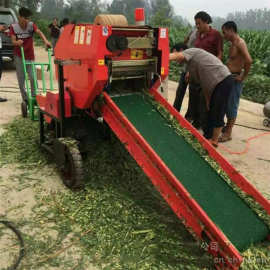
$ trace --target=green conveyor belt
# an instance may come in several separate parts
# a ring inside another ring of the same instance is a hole
[[[133,94],[124,96],[114,97],[113,100],[120,109],[150,145],[198,203],[211,219],[223,232],[239,251],[244,251],[253,243],[259,242],[265,239],[269,233],[268,228],[247,205],[215,171],[190,145],[169,126],[167,121],[155,109],[151,104],[147,102],[143,96],[138,94]]]

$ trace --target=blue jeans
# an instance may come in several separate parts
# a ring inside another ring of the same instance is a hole
[[[242,93],[242,82],[241,82],[234,80],[233,87],[233,88],[229,96],[227,107],[226,114],[227,119],[236,119],[239,105],[241,93]]]

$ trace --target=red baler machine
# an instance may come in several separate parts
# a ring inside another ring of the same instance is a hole
[[[60,37],[55,50],[55,62],[57,71],[59,90],[37,95],[37,99],[40,109],[40,144],[53,154],[59,167],[63,173],[63,181],[70,189],[82,186],[84,178],[81,153],[86,152],[89,143],[108,134],[113,131],[149,178],[153,184],[176,214],[197,239],[208,242],[209,247],[208,251],[214,256],[216,269],[238,269],[243,259],[240,252],[254,243],[264,240],[269,235],[269,231],[265,225],[241,200],[213,170],[180,136],[176,135],[173,130],[157,112],[154,105],[146,102],[145,92],[151,95],[155,102],[168,111],[178,122],[184,128],[196,137],[202,146],[227,174],[235,185],[261,205],[262,209],[270,215],[270,204],[261,194],[210,145],[208,141],[181,116],[160,94],[161,85],[168,75],[169,55],[169,44],[168,29],[145,26],[130,26],[79,24],[75,25],[67,25]],[[237,202],[231,209],[223,198],[225,192],[229,200]],[[242,213],[248,222],[241,226]],[[185,162],[191,156],[195,156],[192,162]],[[215,211],[213,206],[219,207],[221,211]],[[169,147],[172,139],[175,143]],[[200,165],[194,164],[194,160]]]

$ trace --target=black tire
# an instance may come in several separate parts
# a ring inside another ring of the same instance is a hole
[[[83,180],[84,176],[83,169],[82,157],[78,147],[74,146],[65,145],[65,161],[62,170],[62,176],[63,182],[68,188],[73,189],[78,189],[83,187],[84,185]]]
[[[27,116],[27,106],[26,102],[22,102],[21,105],[21,113],[23,118],[26,118]]]
[[[270,120],[268,119],[264,119],[263,121],[263,125],[266,127],[270,127]]]

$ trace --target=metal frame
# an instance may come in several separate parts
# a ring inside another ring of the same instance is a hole
[[[115,104],[107,93],[103,93],[104,97],[103,116],[105,120],[146,174],[149,177],[153,184],[167,202],[178,217],[179,217],[190,232],[202,241],[206,241],[209,247],[208,252],[215,258],[216,268],[221,270],[228,269],[235,270],[239,269],[243,259],[240,253],[219,228],[214,223],[200,206],[191,196],[182,184],[177,179],[151,147],[139,133]],[[219,154],[205,138],[168,103],[157,91],[161,81],[157,80],[150,90],[150,93],[158,103],[162,105],[176,118],[181,126],[187,129],[196,137],[203,147],[208,151],[210,156],[219,164],[237,186],[250,195],[270,214],[270,204],[234,167]],[[216,242],[219,246],[219,250],[212,249]]]
[[[30,116],[31,120],[36,120],[39,118],[38,117],[35,113],[36,110],[37,112],[38,106],[36,106],[36,100],[35,96],[32,96],[31,87],[31,85],[29,85],[29,78],[27,70],[27,65],[30,65],[32,69],[34,84],[34,88],[35,94],[37,94],[38,88],[36,69],[36,66],[41,66],[42,85],[42,89],[43,93],[46,93],[46,85],[45,78],[44,74],[45,70],[44,68],[47,67],[48,70],[49,68],[50,80],[50,90],[53,90],[53,77],[52,62],[51,58],[52,54],[52,50],[48,48],[48,63],[42,63],[38,62],[28,61],[25,59],[24,50],[22,46],[21,48],[21,52],[23,67],[24,72],[25,76],[25,82],[26,90],[28,101],[28,112]]]
[[[59,118],[56,117],[50,114],[41,108],[39,110],[40,135],[40,142],[49,152],[53,151],[47,147],[45,143],[45,136],[44,119],[44,115],[46,115],[51,118],[55,120],[55,130],[56,138],[65,137],[65,125],[66,121],[65,106],[65,90],[64,81],[65,83],[64,74],[64,66],[68,65],[81,64],[81,62],[76,60],[55,60],[55,64],[57,64],[58,68],[58,78],[59,100]]]

